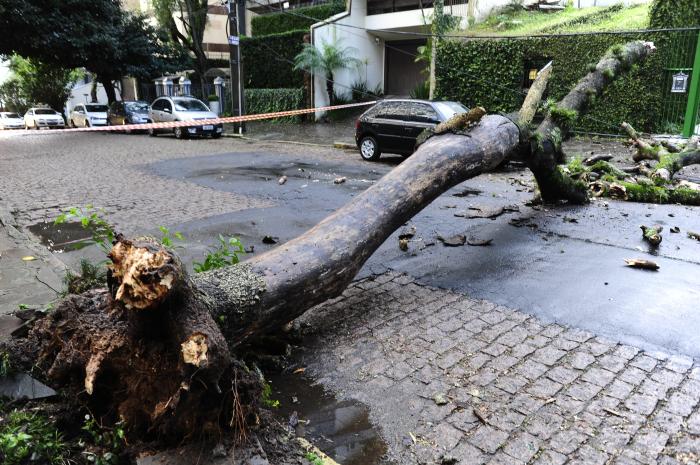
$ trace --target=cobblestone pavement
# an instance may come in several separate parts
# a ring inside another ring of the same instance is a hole
[[[207,188],[183,179],[176,180],[150,174],[143,168],[154,161],[251,150],[251,144],[238,139],[180,141],[170,137],[150,138],[144,135],[102,134],[55,134],[0,134],[0,173],[3,173],[0,198],[16,212],[18,224],[25,226],[47,219],[51,220],[67,207],[92,204],[105,210],[107,218],[123,232],[134,233],[159,224],[170,225],[244,209],[271,206],[270,201]],[[255,150],[262,150],[266,146],[256,143]],[[315,148],[307,146],[306,151],[311,154]]]
[[[388,460],[400,464],[600,464],[697,464],[700,460],[700,364],[683,355],[644,351],[573,328],[543,322],[524,313],[448,291],[416,284],[411,277],[390,272],[354,283],[341,297],[313,309],[299,320],[302,326],[310,325],[308,341],[298,358],[312,378],[342,397],[353,398],[369,405],[372,420],[380,427],[389,445]]]

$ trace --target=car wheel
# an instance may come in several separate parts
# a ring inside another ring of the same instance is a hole
[[[148,131],[149,136],[154,137],[158,136],[157,135],[157,133],[154,128],[149,128]]]
[[[85,128],[87,128],[91,127],[90,122],[87,120],[85,120],[84,125]]]
[[[370,161],[375,161],[379,159],[381,154],[378,144],[375,138],[371,136],[366,136],[361,139],[359,146],[360,152],[361,157],[365,160]]]
[[[178,139],[183,139],[187,138],[187,134],[186,133],[183,129],[182,127],[177,127],[175,128],[174,129],[174,134],[177,140]]]

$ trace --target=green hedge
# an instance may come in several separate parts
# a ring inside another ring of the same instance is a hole
[[[649,15],[650,17],[650,27],[655,28],[674,28],[700,26],[700,7],[697,0],[655,0],[651,6]]]
[[[241,49],[246,81],[244,86],[252,88],[298,88],[303,86],[304,71],[293,71],[293,63],[295,56],[303,49],[303,37],[309,31],[301,30],[259,37],[241,37]]]
[[[256,114],[290,110],[303,108],[304,96],[304,88],[276,88],[274,89],[246,89],[245,94],[246,114]],[[294,117],[279,118],[271,121],[300,121],[300,116]]]
[[[522,90],[525,62],[541,64],[553,59],[553,72],[547,89],[548,97],[561,99],[589,69],[590,63],[596,63],[612,45],[639,39],[654,41],[659,49],[642,64],[637,66],[610,85],[591,110],[588,117],[583,117],[577,125],[577,129],[605,133],[619,132],[619,124],[625,120],[641,131],[663,131],[669,122],[677,125],[682,120],[687,94],[670,94],[670,77],[673,72],[663,69],[670,67],[692,66],[692,54],[696,31],[686,32],[632,33],[535,37],[529,38],[508,38],[493,40],[459,40],[445,41],[439,46],[437,65],[437,95],[441,98],[459,101],[470,107],[480,105],[492,112],[512,112],[519,108],[524,97]]]
[[[298,8],[283,12],[265,14],[253,17],[251,21],[251,35],[258,36],[280,33],[302,29],[308,29],[313,24],[317,22],[328,18],[345,10],[345,6],[343,2],[334,1],[330,3],[320,5]],[[304,16],[310,17],[314,19],[305,18]]]

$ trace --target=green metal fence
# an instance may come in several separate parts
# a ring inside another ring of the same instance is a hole
[[[666,122],[662,127],[663,132],[674,134],[682,134],[687,137],[696,132],[696,125],[698,109],[697,97],[700,73],[700,49],[697,45],[700,32],[697,28],[679,31],[668,36],[668,40],[659,45],[668,48],[666,61],[663,65],[662,98],[659,120]]]

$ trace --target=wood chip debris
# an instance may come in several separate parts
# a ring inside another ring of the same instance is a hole
[[[471,246],[490,246],[492,243],[493,239],[485,239],[471,238],[471,237],[467,239],[467,244]]]
[[[347,178],[345,177],[337,177],[339,178],[335,178],[333,182],[335,183],[333,184],[341,184],[346,182]]]
[[[281,185],[285,184],[287,181],[287,176],[283,176],[278,179],[278,184]]]
[[[441,241],[443,245],[451,247],[463,246],[466,242],[466,236],[458,234],[446,238],[442,236],[437,236],[437,239]]]
[[[658,264],[652,261],[644,259],[624,259],[628,267],[643,269],[655,271],[659,269],[660,267]]]
[[[688,231],[687,234],[688,238],[700,241],[700,233],[697,233],[692,231]]]

